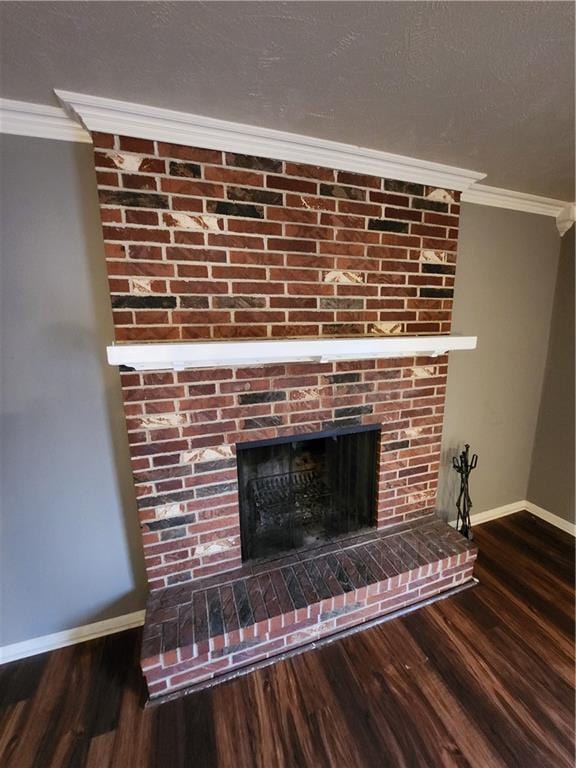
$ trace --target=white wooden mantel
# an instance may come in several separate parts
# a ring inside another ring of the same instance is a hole
[[[476,349],[477,340],[476,336],[444,335],[428,336],[364,337],[355,338],[218,341],[132,344],[120,344],[107,347],[108,362],[112,365],[123,366],[139,371],[178,370],[202,368],[235,367],[248,365],[276,363],[348,361],[354,360],[421,356],[436,357],[450,351]]]

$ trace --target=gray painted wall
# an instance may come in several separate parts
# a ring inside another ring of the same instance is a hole
[[[1,645],[8,644],[140,609],[143,605],[144,578],[118,376],[105,362],[105,346],[113,337],[95,183],[90,146],[48,140],[1,136],[2,211],[2,284],[1,307],[2,355],[1,455],[3,515],[1,561]]]
[[[575,337],[575,230],[573,226],[562,241],[556,287],[546,370],[534,447],[528,490],[528,500],[568,521],[575,522],[575,376],[574,359]]]
[[[0,644],[8,644],[136,610],[144,606],[145,582],[117,373],[106,365],[103,349],[113,336],[90,147],[55,141],[3,136],[1,146],[3,215],[2,268],[2,413],[3,532],[1,558],[2,618]],[[525,498],[545,363],[559,242],[552,219],[464,204],[455,309],[454,331],[480,335],[479,351],[451,355],[444,449],[446,460],[466,438],[479,453],[481,462],[472,483],[477,511]],[[453,472],[442,471],[442,498],[446,510],[452,503]]]
[[[475,205],[463,204],[462,213],[453,321],[453,331],[478,336],[478,349],[472,352],[452,353],[450,357],[440,479],[439,509],[454,519],[458,477],[451,467],[451,459],[467,441],[479,456],[479,463],[471,478],[471,493],[475,513],[526,499],[532,452],[544,373],[560,241],[553,218]]]

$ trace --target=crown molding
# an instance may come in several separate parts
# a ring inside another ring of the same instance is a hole
[[[0,99],[0,133],[85,143],[91,143],[90,134],[70,118],[62,108],[8,99]]]
[[[556,224],[561,237],[574,225],[576,219],[576,203],[567,203],[556,217]]]
[[[480,184],[475,184],[463,192],[461,198],[462,202],[477,204],[555,217],[559,235],[563,236],[575,222],[576,208],[574,203]]]
[[[472,203],[556,217],[569,204],[568,202],[490,186],[482,184],[475,184],[461,195],[462,202]]]
[[[485,177],[483,173],[328,140],[212,118],[199,115],[60,90],[54,91],[68,112],[83,124],[87,130],[131,136],[205,148],[236,152],[317,165],[348,171],[363,173],[461,191]]]
[[[485,174],[473,171],[352,145],[181,112],[60,90],[55,90],[64,108],[0,98],[0,133],[86,143],[91,143],[90,131],[99,131],[220,150],[237,152],[318,165],[462,191],[462,202],[484,205],[556,217],[560,234],[564,234],[572,225],[576,216],[574,203],[478,184]]]

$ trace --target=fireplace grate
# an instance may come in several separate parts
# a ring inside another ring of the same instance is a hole
[[[332,495],[321,475],[315,471],[297,471],[272,475],[252,479],[248,484],[248,491],[256,513],[256,527],[267,529],[286,526],[286,516],[290,515],[294,524],[305,525],[322,519],[327,507],[332,501]]]

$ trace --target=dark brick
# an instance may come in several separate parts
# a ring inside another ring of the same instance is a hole
[[[192,163],[171,161],[169,165],[169,174],[175,176],[182,177],[201,178],[201,168],[199,165]]]
[[[236,466],[236,458],[231,458],[229,459],[225,459],[202,462],[194,465],[195,473],[202,473],[220,470],[223,469],[232,468]]]
[[[196,516],[194,512],[189,514],[175,517],[152,521],[146,523],[146,528],[151,531],[162,530],[173,528],[196,522]]]
[[[350,559],[345,552],[342,552],[338,558],[346,571],[353,585],[357,589],[367,585],[362,576],[356,568],[354,564]]]
[[[394,451],[409,447],[409,440],[399,440],[401,441],[396,441],[384,444],[385,451]]]
[[[172,308],[176,308],[176,298],[173,296],[138,296],[124,295],[122,296],[112,296],[111,300],[113,308],[142,308],[147,309]]]
[[[238,618],[241,627],[244,628],[254,623],[253,617],[248,594],[245,582],[241,580],[233,583],[233,588],[234,596]]]
[[[398,192],[411,195],[418,195],[422,196],[424,193],[424,188],[422,185],[409,182],[387,179],[384,182],[384,188],[388,191]]]
[[[109,190],[99,189],[99,202],[104,205],[116,205],[130,207],[141,207],[159,209],[168,209],[168,198],[162,195],[151,193],[144,193],[125,191]]]
[[[364,309],[364,299],[360,298],[334,297],[320,297],[320,309]]]
[[[242,168],[247,168],[255,170],[260,170],[281,173],[283,169],[282,165],[282,161],[260,157],[231,153],[225,153],[225,161],[227,165]]]
[[[360,335],[365,334],[365,325],[361,324],[343,323],[333,324],[327,323],[323,325],[323,333],[329,335]],[[347,288],[358,288],[355,286],[350,286],[346,285],[340,287]]]
[[[282,423],[282,416],[265,416],[256,418],[246,419],[243,422],[243,428],[246,429],[263,428],[276,426],[280,426]]]
[[[257,577],[247,579],[246,584],[250,605],[253,613],[254,621],[258,623],[267,619],[268,615],[265,606]]]
[[[372,575],[372,581],[383,581],[387,579],[387,575],[384,570],[369,553],[366,547],[362,547],[358,549],[358,554],[362,559],[368,568]]]
[[[333,384],[348,383],[354,383],[360,381],[360,373],[342,373],[340,374],[336,374],[326,375],[327,381]]]
[[[162,627],[162,652],[167,652],[176,649],[178,646],[178,625],[177,621],[166,621]]]
[[[331,590],[322,577],[314,560],[309,560],[302,564],[305,569],[309,579],[320,600],[328,599],[333,596]]]
[[[242,296],[218,296],[213,298],[213,304],[215,308],[231,309],[254,308],[262,308],[266,306],[266,297]]]
[[[369,219],[368,229],[372,230],[385,231],[408,233],[408,224],[400,221],[383,219]]]
[[[181,573],[178,573],[167,577],[167,582],[168,586],[171,586],[188,582],[192,580],[192,574],[189,572],[185,572]]]
[[[264,216],[263,208],[258,206],[227,202],[217,201],[208,201],[207,206],[207,210],[212,213],[224,215],[262,219]]]
[[[361,417],[354,417],[352,418],[344,418],[337,421],[326,421],[322,423],[322,427],[324,431],[331,430],[335,430],[343,427],[354,426],[361,424]]]
[[[167,529],[162,531],[160,537],[161,541],[167,541],[176,539],[183,538],[187,535],[186,529],[182,527],[171,529]]]
[[[182,491],[159,495],[137,498],[137,505],[139,509],[162,505],[162,504],[174,502],[181,502],[194,499],[194,489],[187,489],[186,491]]]
[[[180,296],[180,307],[188,309],[197,308],[208,308],[209,304],[208,298],[204,296]]]
[[[209,633],[210,637],[216,637],[223,634],[224,630],[224,626],[219,588],[215,587],[207,590],[206,595],[208,615],[208,619]]]
[[[366,190],[353,187],[349,187],[340,185],[320,184],[320,194],[326,196],[334,197],[343,199],[358,200],[366,200]]]
[[[420,288],[419,293],[420,298],[453,298],[454,290],[446,288],[428,288]]]
[[[147,471],[134,473],[134,481],[138,483],[150,482],[154,482],[158,480],[165,480],[171,478],[182,477],[191,474],[190,466],[173,466],[171,467],[164,467]]]
[[[261,203],[271,205],[282,205],[283,201],[283,197],[282,193],[265,190],[237,187],[227,187],[227,197],[232,200],[237,200],[249,202]]]
[[[290,594],[279,570],[272,570],[269,575],[272,585],[278,600],[279,608],[282,613],[288,613],[294,611],[294,605],[290,596]]]
[[[202,498],[227,493],[237,490],[237,482],[228,482],[196,489],[196,494],[198,498]]]
[[[335,414],[336,418],[350,417],[357,416],[364,414],[371,414],[373,411],[373,405],[364,405],[362,406],[353,406],[335,409]]]
[[[282,190],[312,194],[317,194],[317,183],[313,181],[298,179],[283,175],[268,175],[266,181],[267,187],[276,190]]]
[[[345,592],[353,591],[354,587],[346,571],[339,560],[333,555],[328,555],[325,560],[329,565],[335,577],[344,591]]]
[[[178,641],[179,647],[183,647],[191,645],[193,641],[193,627],[192,608],[191,604],[185,604],[178,607]],[[185,574],[176,574],[180,576]]]
[[[447,264],[425,263],[422,266],[422,272],[432,274],[455,274],[455,266]]]
[[[424,199],[415,199],[412,204],[414,208],[427,210],[439,212],[449,212],[449,205],[446,203]]]
[[[279,601],[277,597],[271,580],[269,574],[263,574],[258,576],[258,580],[264,604],[270,617],[277,616],[280,612]]]
[[[194,642],[197,644],[207,641],[209,636],[208,621],[208,616],[205,591],[199,591],[194,594],[192,600],[192,605],[193,609],[192,614],[194,634]]]
[[[296,576],[296,575],[291,567],[281,568],[280,570],[285,583],[293,603],[297,609],[302,608],[307,606],[307,602],[301,587]]]
[[[220,596],[225,629],[227,633],[238,630],[240,626],[236,609],[232,586],[228,584],[220,587]]]
[[[286,399],[286,392],[282,391],[266,391],[268,392],[244,393],[239,395],[239,401],[240,405],[282,401]]]

